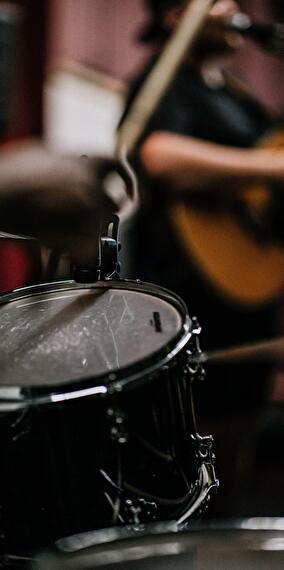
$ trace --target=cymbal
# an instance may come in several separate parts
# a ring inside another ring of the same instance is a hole
[[[212,350],[201,354],[200,358],[201,362],[216,363],[253,362],[259,361],[271,363],[284,363],[284,336],[277,337],[261,341],[255,341],[251,343],[243,344],[221,349]]]

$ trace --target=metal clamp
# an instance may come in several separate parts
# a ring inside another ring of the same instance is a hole
[[[206,372],[202,363],[202,352],[200,346],[200,339],[201,327],[198,321],[197,317],[192,317],[192,335],[189,344],[189,346],[186,352],[188,359],[186,370],[189,374],[192,379],[204,380]]]
[[[205,436],[203,437],[198,434],[190,436],[196,443],[196,455],[200,464],[199,471],[199,478],[195,485],[196,490],[192,498],[191,503],[187,510],[177,519],[177,524],[180,525],[186,522],[193,513],[197,513],[207,507],[206,503],[209,499],[211,490],[219,486],[219,481],[216,476],[214,462],[215,464],[215,456],[213,452],[213,436]]]

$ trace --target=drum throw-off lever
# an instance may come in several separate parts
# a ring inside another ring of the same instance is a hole
[[[119,215],[113,214],[109,219],[101,224],[100,235],[96,259],[93,267],[79,267],[77,266],[73,268],[73,277],[76,282],[83,283],[91,283],[104,280],[115,280],[119,279],[120,269],[120,263],[118,259],[118,256],[121,246],[119,239]]]
[[[113,214],[110,220],[106,223],[100,239],[100,245],[99,249],[100,255],[99,276],[99,280],[112,279],[119,279],[120,269],[120,263],[118,259],[118,255],[121,248],[121,244],[119,240],[119,215]]]
[[[200,347],[200,334],[202,330],[197,317],[195,315],[192,319],[192,335],[190,339],[188,348],[186,352],[188,360],[187,365],[188,371],[190,375],[191,379],[204,380],[206,373],[203,364],[202,351]]]

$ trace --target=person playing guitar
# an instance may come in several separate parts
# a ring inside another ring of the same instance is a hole
[[[278,184],[284,182],[284,151],[280,148],[284,137],[276,136],[273,144],[257,146],[276,126],[276,120],[234,79],[223,73],[216,63],[217,58],[233,53],[244,45],[244,36],[228,24],[240,10],[238,3],[231,0],[216,0],[197,39],[148,122],[131,158],[140,176],[142,201],[131,232],[133,255],[131,275],[165,286],[179,294],[187,303],[190,315],[197,315],[203,328],[203,346],[205,350],[268,337],[274,333],[283,284],[284,251],[280,232],[274,236],[274,196],[279,194]],[[205,386],[197,386],[200,414],[213,433],[217,433],[217,456],[220,462],[221,491],[216,504],[216,514],[223,516],[244,516],[251,513],[249,502],[241,502],[241,494],[231,492],[232,481],[236,481],[236,470],[242,462],[237,442],[246,436],[247,427],[266,401],[269,389],[268,372],[263,366],[212,367],[208,373],[208,381]],[[125,121],[135,97],[163,49],[166,39],[176,27],[190,1],[178,0],[148,0],[147,4],[152,16],[151,24],[143,34],[144,41],[152,42],[157,50],[154,59],[133,83],[121,124]]]

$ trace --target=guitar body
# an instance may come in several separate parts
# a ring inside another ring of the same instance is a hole
[[[273,241],[258,240],[246,227],[242,225],[232,210],[206,210],[178,202],[171,207],[170,215],[173,228],[183,248],[211,284],[225,297],[236,304],[256,306],[268,303],[280,296],[284,283],[284,244]],[[272,190],[260,185],[255,185],[241,189],[239,195],[247,208],[256,214],[265,210],[269,204]],[[272,135],[264,140],[262,146],[273,149],[284,147],[284,133],[280,132]]]

